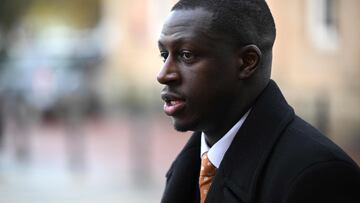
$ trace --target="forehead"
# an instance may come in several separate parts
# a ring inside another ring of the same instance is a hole
[[[201,8],[196,8],[198,9],[184,10],[175,10],[170,13],[166,19],[162,30],[162,34],[167,35],[172,34],[172,32],[178,31],[193,30],[197,30],[199,31],[204,30],[208,30],[210,26],[210,23],[212,18],[212,14],[208,11],[205,10]]]
[[[159,42],[161,43],[165,43],[169,41],[179,40],[196,39],[207,39],[205,38],[212,39],[217,37],[211,32],[210,27],[212,19],[212,13],[201,8],[186,10],[176,10],[171,12],[167,18],[163,26],[162,33],[161,31]]]

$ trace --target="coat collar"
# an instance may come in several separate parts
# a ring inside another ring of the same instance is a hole
[[[286,102],[275,82],[271,81],[255,102],[249,115],[235,137],[224,157],[208,194],[206,202],[233,202],[226,199],[226,194],[231,193],[236,199],[246,203],[250,203],[254,201],[255,194],[261,173],[273,147],[284,129],[294,118],[294,114],[293,110]],[[199,202],[198,178],[200,165],[200,137],[201,133],[195,132],[190,139],[171,166],[167,174],[167,184],[161,202]]]
[[[167,181],[164,193],[161,202],[164,203],[189,202],[200,202],[200,197],[198,180],[200,169],[200,133],[194,133],[190,139],[179,154],[173,163],[166,175]]]
[[[246,203],[253,202],[260,176],[266,162],[275,144],[284,128],[294,119],[294,111],[287,103],[280,90],[274,82],[270,81],[268,85],[260,95],[252,108],[251,112],[241,128],[238,132],[223,159],[208,195],[207,202],[218,202],[224,198],[225,190],[229,190],[233,194],[239,199]]]

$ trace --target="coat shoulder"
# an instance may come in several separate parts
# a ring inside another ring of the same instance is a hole
[[[281,162],[281,160],[292,163],[295,162],[306,165],[321,162],[332,161],[337,160],[355,164],[353,161],[341,148],[315,128],[300,118],[295,115],[295,119],[288,126],[284,131],[279,141],[275,147],[274,154],[281,153],[286,151],[291,152],[284,156],[279,156]]]
[[[359,168],[353,160],[338,146],[316,129],[296,115],[294,119],[284,130],[280,138],[274,147],[270,157],[264,169],[263,177],[260,186],[260,200],[267,200],[264,202],[310,202],[306,198],[306,194],[315,201],[316,197],[320,197],[324,198],[324,192],[334,191],[331,193],[327,194],[327,197],[331,197],[330,202],[336,198],[332,197],[329,194],[339,197],[349,196],[358,194],[350,192],[356,188],[360,188],[360,172]],[[339,184],[344,187],[338,190]]]

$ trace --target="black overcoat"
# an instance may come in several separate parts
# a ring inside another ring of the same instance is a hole
[[[254,104],[250,113],[231,144],[222,161],[207,196],[206,203],[316,203],[344,203],[348,202],[360,203],[360,171],[358,166],[335,144],[317,130],[297,116],[285,100],[275,82],[271,81],[263,91]],[[195,132],[172,164],[167,174],[166,186],[161,203],[186,203],[199,202],[198,180],[200,165],[200,132]]]

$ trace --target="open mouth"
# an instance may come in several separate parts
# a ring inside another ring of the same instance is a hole
[[[182,100],[171,100],[169,101],[165,101],[164,107],[164,111],[167,115],[171,116],[175,114],[180,111],[180,110],[184,108],[185,104],[186,103]]]
[[[163,106],[164,111],[167,115],[172,116],[179,112],[180,111],[185,107],[185,101],[179,97],[175,96],[176,95],[166,94],[162,94],[162,98],[165,102],[164,107]]]

